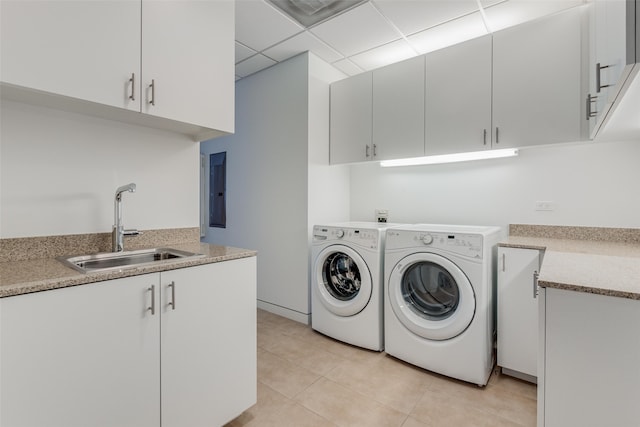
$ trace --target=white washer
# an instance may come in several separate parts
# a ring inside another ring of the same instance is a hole
[[[494,298],[495,280],[494,263],[496,247],[501,235],[501,228],[468,226],[419,224],[387,230],[385,257],[385,300],[384,304],[385,350],[388,354],[425,369],[482,386],[486,385],[493,366],[494,316]]]
[[[312,329],[336,339],[350,344],[377,351],[384,350],[383,329],[383,260],[385,229],[398,224],[359,222],[348,222],[314,226],[311,251],[312,263],[311,281],[312,319]]]

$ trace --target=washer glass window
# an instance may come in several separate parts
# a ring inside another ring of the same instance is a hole
[[[335,252],[327,257],[324,262],[322,269],[322,273],[323,283],[327,291],[335,298],[342,301],[349,301],[356,297],[360,290],[361,286],[361,277],[359,268],[353,258],[342,252]]]
[[[449,272],[441,266],[432,262],[423,261],[415,263],[409,267],[402,277],[401,288],[402,295],[408,306],[414,313],[423,318],[436,321],[446,319],[452,315],[456,310],[460,301],[460,290],[455,280]]]

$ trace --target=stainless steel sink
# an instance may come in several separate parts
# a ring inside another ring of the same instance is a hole
[[[88,255],[62,257],[56,258],[61,262],[67,266],[77,270],[83,273],[124,269],[154,264],[161,261],[202,257],[205,255],[169,248],[155,248],[151,249],[106,253],[100,253]]]

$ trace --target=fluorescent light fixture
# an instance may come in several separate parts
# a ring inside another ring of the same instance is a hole
[[[410,166],[448,163],[499,158],[517,156],[518,154],[518,149],[501,149],[499,150],[491,150],[440,155],[392,160],[381,161],[380,164],[383,167]]]

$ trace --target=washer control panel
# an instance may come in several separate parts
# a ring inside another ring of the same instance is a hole
[[[369,229],[336,227],[318,226],[314,226],[313,231],[313,242],[326,241],[333,241],[337,242],[342,241],[356,244],[373,249],[377,249],[379,244],[379,230]]]

